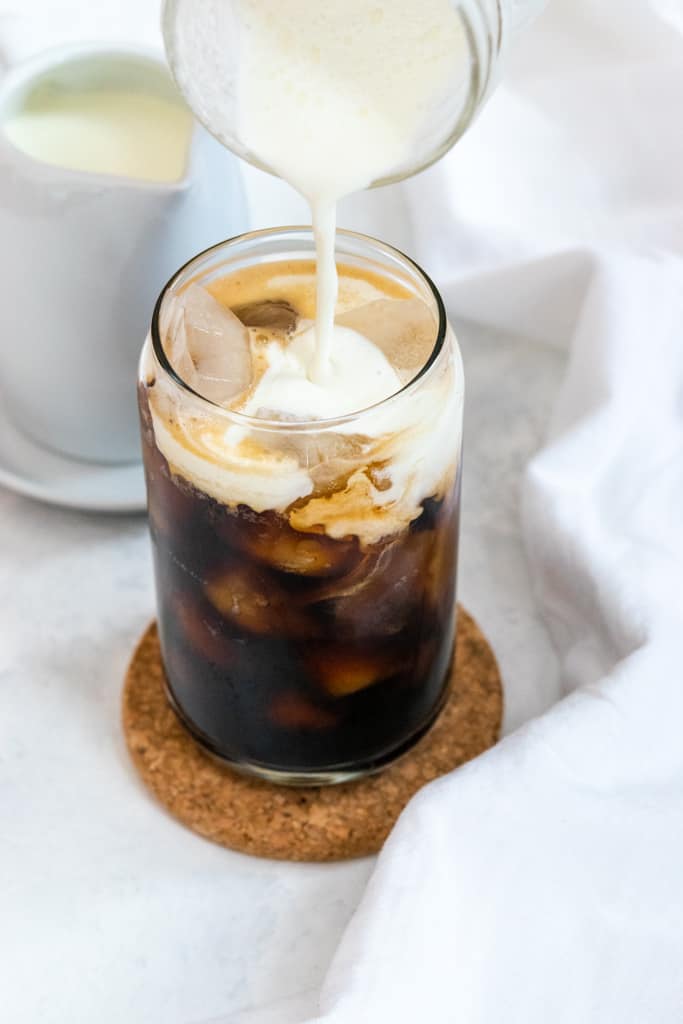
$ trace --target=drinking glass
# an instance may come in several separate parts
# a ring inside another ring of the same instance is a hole
[[[434,324],[433,347],[416,374],[398,393],[369,408],[333,419],[298,422],[252,417],[217,405],[198,395],[168,359],[166,340],[173,328],[172,305],[190,284],[205,285],[256,264],[314,260],[315,248],[310,228],[286,228],[238,236],[197,256],[174,276],[160,295],[141,360],[139,398],[158,604],[158,626],[169,700],[198,743],[239,770],[287,784],[320,784],[344,781],[381,769],[411,747],[432,724],[447,696],[455,637],[455,591],[460,494],[461,432],[464,383],[459,349],[438,292],[424,272],[407,257],[379,241],[343,230],[337,234],[337,265],[391,280],[430,308]]]

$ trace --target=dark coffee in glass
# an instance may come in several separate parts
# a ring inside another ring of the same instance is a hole
[[[196,258],[172,280],[160,299],[142,359],[139,395],[158,601],[159,630],[169,696],[183,722],[200,743],[235,767],[275,781],[310,784],[345,780],[379,769],[413,745],[433,721],[446,696],[454,641],[463,377],[458,349],[434,287],[414,264],[382,243],[340,231],[338,241],[340,288],[337,322],[379,346],[398,376],[397,392],[373,406],[339,416],[296,419],[259,402],[280,394],[267,375],[278,360],[294,358],[314,311],[313,243],[309,231],[288,229],[243,236]],[[358,373],[371,366],[359,358]]]

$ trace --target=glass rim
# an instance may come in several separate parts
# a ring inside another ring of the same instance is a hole
[[[164,348],[159,324],[162,307],[166,297],[195,264],[208,256],[238,244],[290,235],[304,236],[309,240],[313,240],[312,226],[293,225],[245,232],[210,246],[193,256],[175,272],[162,288],[153,311],[150,331],[154,356],[157,364],[180,390],[192,396],[193,400],[208,408],[214,415],[218,414],[235,424],[260,430],[299,432],[321,431],[352,422],[380,409],[414,391],[436,363],[444,348],[448,327],[447,315],[442,297],[430,277],[416,262],[400,250],[371,236],[345,229],[337,229],[336,236],[353,239],[392,256],[407,265],[425,285],[435,303],[438,320],[434,345],[429,356],[414,377],[394,393],[370,405],[339,416],[319,419],[287,420],[262,418],[226,408],[202,395],[183,379],[173,366]]]

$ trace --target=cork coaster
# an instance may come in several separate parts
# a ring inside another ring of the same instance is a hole
[[[383,772],[352,783],[317,788],[281,787],[237,774],[204,752],[185,730],[167,701],[156,627],[153,623],[143,636],[129,666],[123,693],[123,724],[128,747],[142,780],[166,809],[186,827],[223,846],[257,856],[296,861],[335,861],[377,853],[406,803],[422,786],[485,751],[498,740],[503,708],[501,681],[495,658],[482,632],[466,611],[460,608],[452,685],[449,698],[435,724],[411,751]]]

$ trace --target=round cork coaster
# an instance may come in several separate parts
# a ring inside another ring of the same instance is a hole
[[[283,787],[240,775],[204,752],[182,725],[167,701],[156,624],[146,630],[130,662],[123,693],[123,724],[128,747],[141,778],[163,806],[184,825],[216,843],[251,855],[295,861],[337,861],[378,852],[405,804],[422,786],[485,751],[498,740],[503,708],[501,681],[496,661],[486,639],[470,615],[460,607],[452,684],[448,700],[435,723],[415,747],[383,772],[355,782],[315,788]]]

